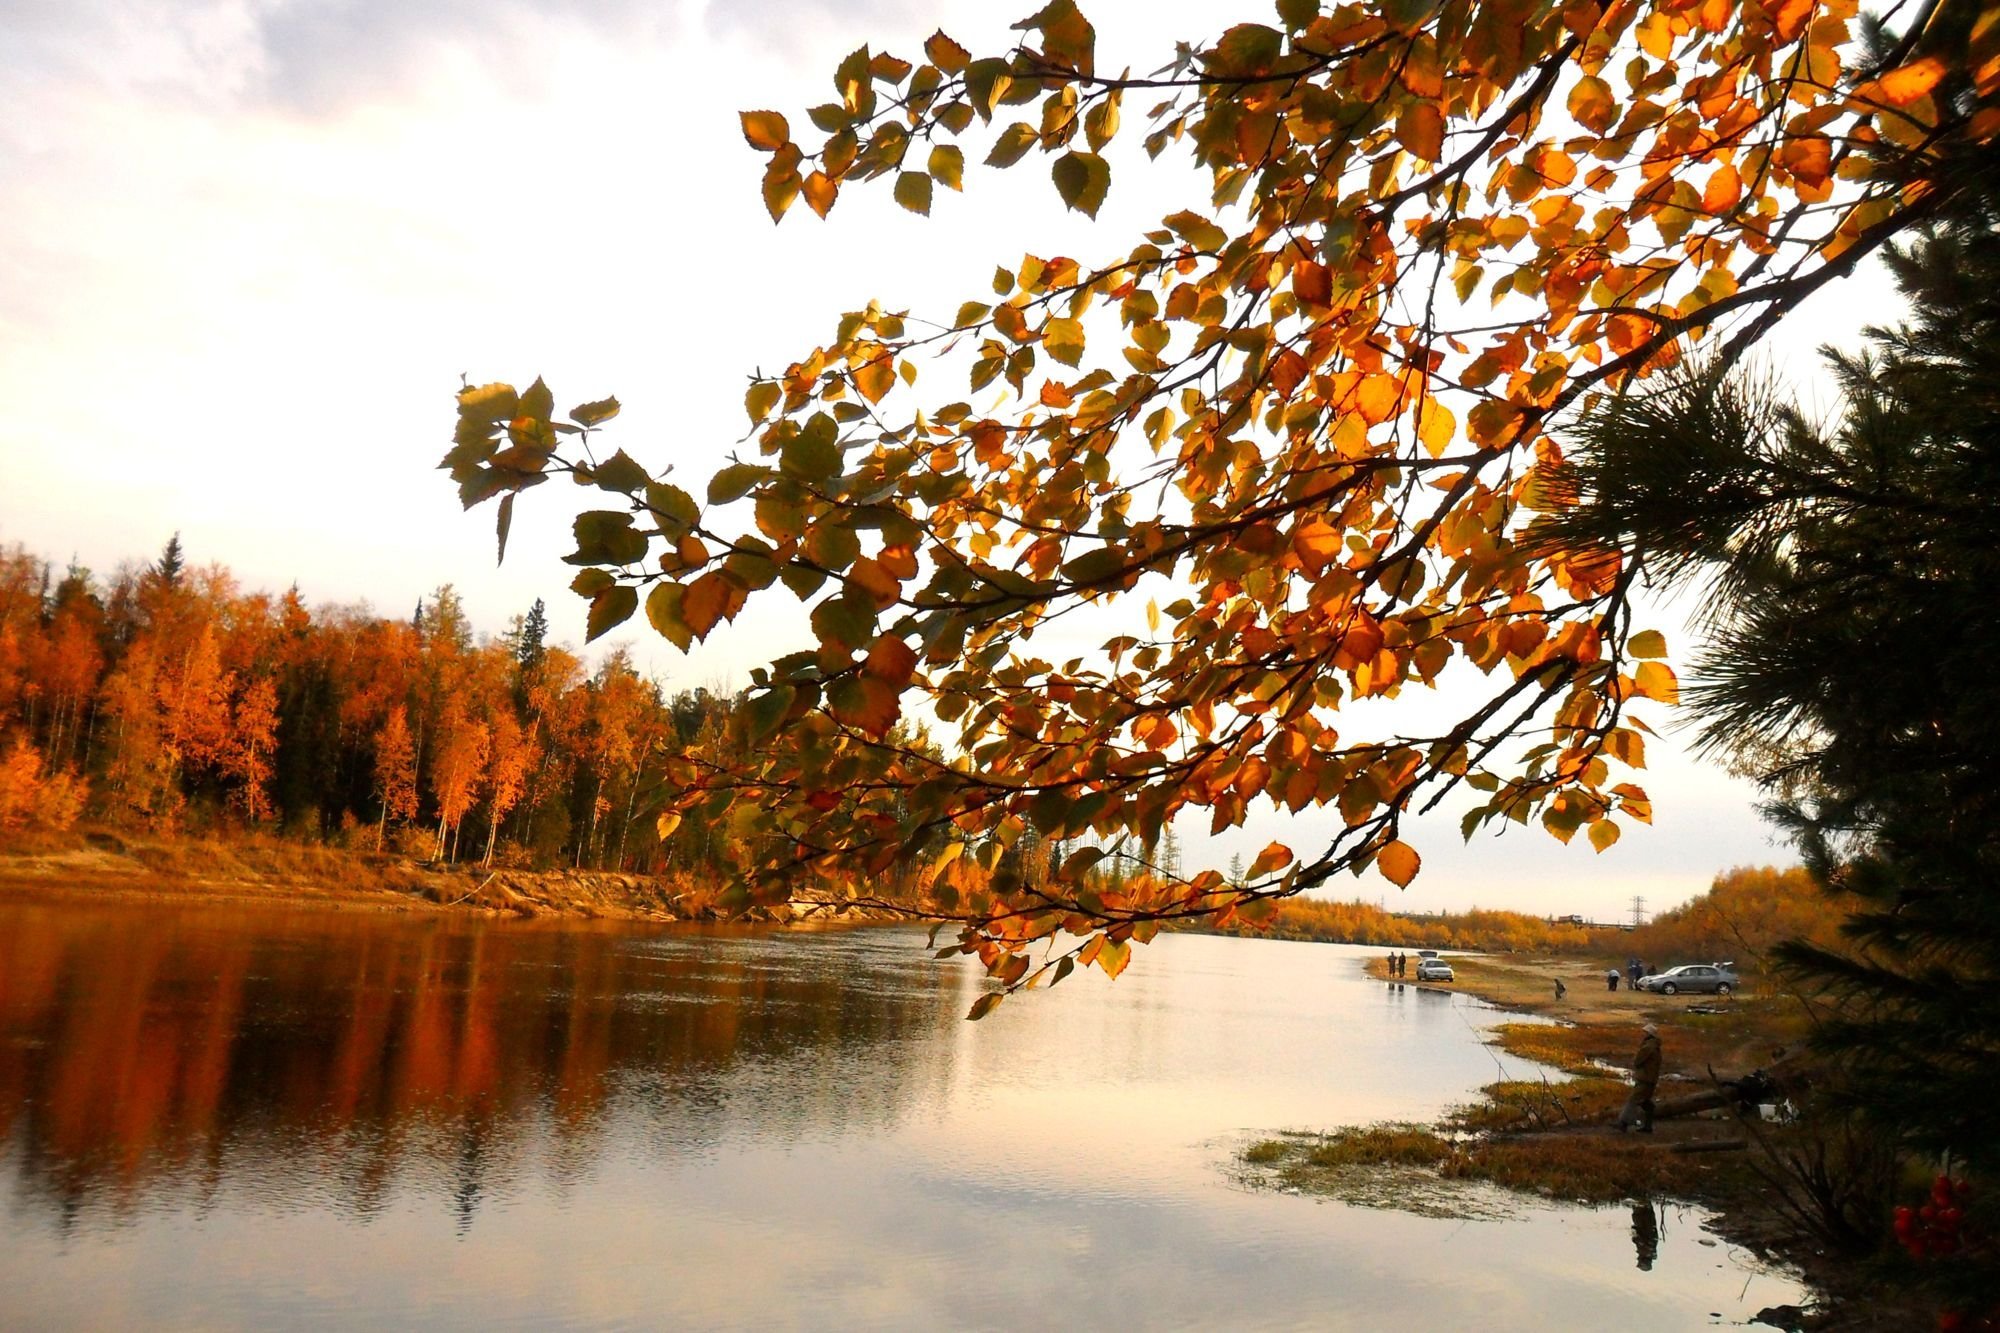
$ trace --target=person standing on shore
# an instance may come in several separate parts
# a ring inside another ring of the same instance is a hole
[[[1619,976],[1618,970],[1614,967],[1607,970],[1606,975],[1607,987],[1610,992],[1616,992],[1618,988]]]
[[[1559,977],[1554,980],[1554,991],[1555,999],[1559,1002],[1563,1000],[1566,994],[1566,987],[1562,979]]]
[[[1635,1128],[1637,1133],[1653,1133],[1656,1090],[1661,1073],[1663,1053],[1656,1024],[1648,1023],[1642,1028],[1642,1037],[1633,1062],[1633,1088],[1618,1119],[1620,1132]]]

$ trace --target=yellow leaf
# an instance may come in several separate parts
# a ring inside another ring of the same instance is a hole
[[[1613,821],[1607,818],[1602,818],[1590,825],[1588,834],[1590,842],[1597,852],[1601,853],[1617,842],[1621,834],[1620,827]]]
[[[953,74],[963,70],[970,62],[971,56],[968,50],[939,30],[926,40],[924,48],[927,57],[944,73]]]
[[[1667,644],[1663,634],[1656,630],[1646,630],[1633,635],[1627,643],[1626,649],[1627,655],[1640,659],[1661,658],[1667,655]]]
[[[1617,105],[1610,85],[1603,79],[1593,76],[1588,76],[1579,80],[1570,93],[1567,104],[1570,114],[1586,128],[1601,133],[1610,128],[1617,118]]]
[[[782,395],[782,387],[776,381],[758,381],[751,384],[745,395],[745,411],[753,423],[761,422],[777,404]]]
[[[742,131],[750,146],[761,151],[775,152],[790,141],[788,121],[784,115],[775,111],[747,111],[740,113]]]
[[[1454,440],[1457,424],[1454,414],[1435,398],[1426,398],[1420,406],[1417,419],[1417,429],[1419,439],[1432,458],[1440,457]]]
[[[1638,695],[1672,705],[1678,702],[1678,686],[1677,677],[1670,667],[1659,661],[1647,661],[1639,664],[1634,675],[1635,688]]]
[[[1419,871],[1421,863],[1420,855],[1405,842],[1398,840],[1389,843],[1378,852],[1376,864],[1386,878],[1400,887],[1407,887]]]
[[[666,811],[659,815],[656,822],[657,836],[663,840],[670,836],[678,827],[681,822],[682,817],[678,812]]]

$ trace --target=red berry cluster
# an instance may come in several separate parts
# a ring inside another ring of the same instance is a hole
[[[1894,1216],[1894,1229],[1899,1242],[1917,1260],[1944,1258],[1982,1247],[1980,1235],[1965,1228],[1965,1211],[1975,1192],[1972,1183],[1940,1175],[1934,1181],[1929,1200],[1918,1206],[1898,1206]],[[1939,1314],[1936,1327],[1943,1333],[2000,1333],[2000,1309],[1981,1315],[1948,1309]]]
[[[1967,1243],[1962,1231],[1965,1205],[1971,1200],[1973,1188],[1970,1183],[1939,1175],[1934,1182],[1929,1200],[1917,1207],[1900,1206],[1895,1210],[1894,1229],[1898,1240],[1914,1259],[1946,1257],[1958,1253]]]

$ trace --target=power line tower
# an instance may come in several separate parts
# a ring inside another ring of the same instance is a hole
[[[1636,930],[1645,924],[1646,916],[1646,898],[1642,895],[1634,895],[1631,901],[1631,927]]]

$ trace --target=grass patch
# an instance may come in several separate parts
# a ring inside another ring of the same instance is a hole
[[[1454,1109],[1445,1122],[1456,1130],[1471,1132],[1513,1129],[1557,1129],[1581,1124],[1602,1123],[1621,1109],[1630,1087],[1620,1080],[1601,1076],[1588,1076],[1557,1082],[1513,1080],[1490,1084],[1482,1089],[1484,1100]]]
[[[1253,1179],[1364,1206],[1394,1208],[1429,1216],[1485,1216],[1494,1213],[1493,1199],[1464,1189],[1477,1184],[1563,1203],[1606,1204],[1632,1198],[1688,1195],[1695,1177],[1743,1170],[1739,1163],[1715,1158],[1697,1159],[1667,1154],[1645,1140],[1591,1133],[1453,1138],[1420,1126],[1387,1124],[1330,1133],[1259,1141],[1240,1154]]]

